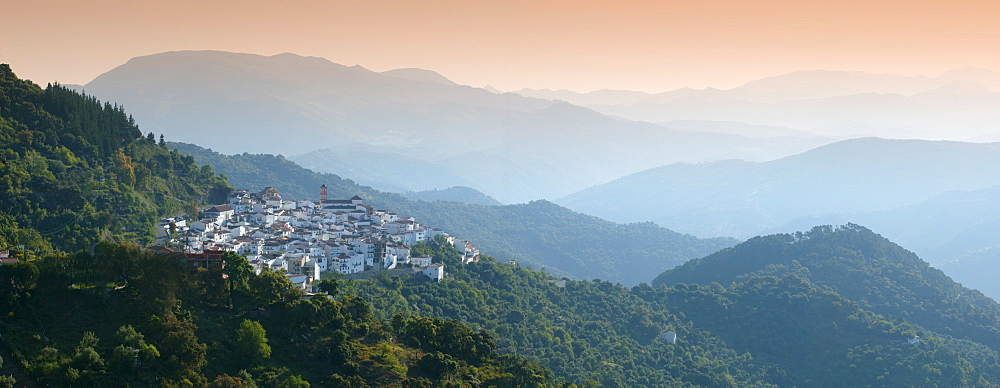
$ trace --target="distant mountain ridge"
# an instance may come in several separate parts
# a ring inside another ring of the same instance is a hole
[[[804,70],[752,81],[738,87],[726,90],[709,88],[701,90],[686,88],[660,93],[649,93],[620,90],[602,90],[586,93],[567,91],[521,89],[516,93],[530,97],[561,100],[591,108],[603,113],[641,121],[664,122],[679,120],[724,120],[756,125],[768,125],[788,127],[830,136],[851,137],[875,136],[880,137],[964,140],[995,133],[994,124],[1000,116],[1000,72],[984,69],[967,67],[946,72],[936,77],[877,74],[853,71]]]
[[[653,221],[686,232],[704,236],[725,235],[747,237],[784,224],[800,217],[885,210],[919,202],[949,190],[973,190],[1000,185],[1000,143],[985,144],[866,138],[843,141],[777,160],[761,163],[726,161],[701,164],[675,164],[652,169],[584,190],[556,201],[572,209],[618,222]]]
[[[693,125],[682,130],[606,116],[584,107],[456,84],[440,74],[424,69],[400,69],[377,73],[358,66],[343,66],[324,59],[286,53],[269,57],[213,51],[176,51],[134,58],[82,87],[89,93],[126,105],[140,124],[178,140],[202,144],[224,153],[250,152],[292,155],[313,154],[313,162],[303,163],[326,172],[344,173],[358,163],[344,160],[344,155],[375,165],[397,157],[382,158],[385,151],[424,162],[394,167],[419,176],[444,171],[439,180],[449,179],[420,187],[405,181],[405,174],[382,174],[390,180],[372,181],[382,186],[415,191],[459,185],[475,188],[505,203],[525,202],[541,198],[554,198],[637,171],[671,162],[716,160],[724,157],[766,161],[827,143],[830,139],[819,137],[748,137],[735,133],[702,133]],[[310,151],[333,148],[337,153],[325,158]]]
[[[418,192],[408,192],[403,195],[412,200],[435,201],[447,201],[489,206],[501,206],[503,204],[489,196],[469,187],[457,186],[439,190],[436,189]]]
[[[446,77],[436,72],[429,70],[414,68],[402,68],[381,72],[381,74],[403,79],[425,82],[433,82],[448,85],[459,85]]]
[[[514,92],[525,96],[551,100],[560,100],[585,106],[600,105],[633,105],[643,103],[655,104],[693,98],[708,100],[740,100],[767,103],[804,99],[814,99],[867,93],[894,94],[908,96],[951,85],[976,86],[994,91],[1000,91],[1000,72],[981,68],[967,67],[948,71],[936,77],[918,76],[907,76],[892,74],[878,74],[856,71],[802,70],[780,75],[758,79],[730,89],[707,88],[703,89],[684,88],[658,93],[605,89],[584,93],[567,90],[535,89],[525,88]]]

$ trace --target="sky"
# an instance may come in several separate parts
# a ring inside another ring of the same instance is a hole
[[[933,76],[950,69],[971,66],[1000,70],[1000,1],[851,0],[739,0],[639,1],[617,0],[335,1],[87,0],[0,0],[0,63],[8,63],[19,76],[41,83],[83,84],[133,57],[175,50],[218,50],[270,55],[286,52],[321,57],[346,65],[359,65],[375,71],[412,67],[434,70],[457,82],[473,86],[489,85],[505,91],[527,88],[569,89],[583,92],[600,89],[624,89],[657,92],[686,87],[732,88],[755,79],[801,70],[826,69]]]

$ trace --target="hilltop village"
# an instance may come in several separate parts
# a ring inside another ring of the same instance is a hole
[[[319,201],[303,200],[285,200],[273,186],[258,192],[236,191],[227,204],[207,208],[196,222],[170,219],[164,227],[174,236],[170,243],[179,246],[190,267],[217,268],[222,266],[222,252],[231,251],[245,256],[258,274],[265,269],[284,271],[292,282],[305,289],[320,278],[320,272],[335,271],[357,279],[387,270],[392,275],[424,275],[437,282],[444,278],[444,264],[432,262],[430,255],[412,256],[410,247],[415,244],[434,240],[446,242],[463,254],[464,263],[478,260],[479,252],[469,241],[452,236],[442,230],[421,225],[413,217],[405,217],[364,204],[362,198],[355,196],[349,199],[329,199],[326,184],[320,187]],[[153,251],[176,252],[168,248],[154,246]]]

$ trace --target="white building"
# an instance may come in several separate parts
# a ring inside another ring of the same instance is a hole
[[[422,274],[429,277],[433,281],[440,281],[444,279],[444,265],[441,263],[436,263],[424,267],[421,271]]]
[[[677,335],[675,332],[671,331],[667,331],[660,334],[659,339],[671,344],[676,344],[677,339]]]

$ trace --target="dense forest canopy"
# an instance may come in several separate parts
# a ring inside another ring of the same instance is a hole
[[[122,107],[99,101],[58,85],[50,85],[43,89],[29,81],[18,79],[7,65],[0,65],[0,196],[4,199],[0,211],[0,238],[0,247],[17,247],[23,245],[30,250],[48,251],[52,248],[71,250],[91,247],[103,237],[149,243],[153,237],[153,227],[159,216],[180,212],[197,203],[215,203],[223,201],[231,189],[225,178],[215,174],[210,166],[198,167],[192,157],[167,149],[162,137],[158,141],[153,133],[143,134]]]

